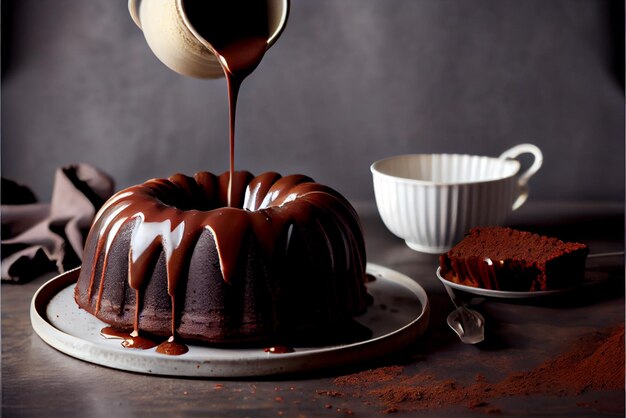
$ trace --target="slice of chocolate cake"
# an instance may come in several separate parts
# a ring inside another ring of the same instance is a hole
[[[541,291],[571,287],[580,283],[584,276],[585,263],[589,250],[585,244],[564,242],[558,239],[502,227],[477,227],[470,230],[466,237],[447,253],[440,256],[441,275],[448,280],[460,284],[488,289],[514,291]]]

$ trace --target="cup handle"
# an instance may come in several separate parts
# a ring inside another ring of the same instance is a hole
[[[503,152],[499,157],[499,159],[514,159],[522,154],[529,153],[534,156],[534,160],[531,166],[525,171],[519,175],[518,182],[519,193],[517,198],[513,204],[512,209],[516,210],[524,204],[528,197],[529,189],[527,184],[529,180],[540,168],[543,162],[543,155],[541,151],[537,146],[527,143],[523,143],[515,146]]]
[[[139,0],[129,0],[128,3],[128,7],[130,15],[135,24],[141,29],[142,29],[141,22],[139,16],[139,5],[138,7]]]

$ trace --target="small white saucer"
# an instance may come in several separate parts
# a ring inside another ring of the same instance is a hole
[[[373,264],[367,264],[367,272],[377,279],[366,284],[369,292],[375,301],[364,314],[354,318],[373,332],[369,339],[343,345],[316,347],[295,347],[295,352],[280,354],[267,353],[261,348],[233,349],[215,348],[197,345],[189,345],[189,352],[179,356],[170,356],[156,353],[155,349],[143,350],[128,349],[121,346],[120,341],[106,339],[100,335],[100,330],[107,325],[78,307],[73,298],[74,285],[78,277],[80,269],[69,271],[48,281],[37,291],[32,300],[30,313],[33,329],[47,344],[68,355],[89,362],[121,370],[151,374],[196,377],[247,377],[312,371],[347,365],[374,359],[405,347],[425,332],[428,326],[430,310],[428,298],[423,288],[412,279],[393,270]]]
[[[573,289],[560,289],[545,291],[505,291],[489,289],[465,285],[446,280],[440,273],[441,267],[438,267],[436,273],[437,277],[444,285],[454,289],[480,296],[496,298],[511,299],[517,299],[536,298],[548,296],[571,291]]]
[[[485,297],[507,299],[532,299],[569,293],[584,288],[597,285],[605,282],[610,278],[610,274],[597,268],[604,265],[623,265],[624,256],[623,252],[616,252],[614,253],[607,253],[595,254],[588,256],[588,263],[583,282],[574,287],[541,291],[505,291],[488,289],[476,287],[455,283],[445,279],[440,273],[441,267],[437,267],[436,276],[445,286],[468,293]],[[595,268],[589,266],[590,262],[597,264]]]

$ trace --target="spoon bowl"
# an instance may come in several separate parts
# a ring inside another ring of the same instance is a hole
[[[478,312],[461,305],[447,316],[447,322],[449,326],[459,337],[462,342],[466,344],[476,344],[484,341],[484,317]]]
[[[444,287],[456,309],[449,314],[447,318],[447,322],[449,326],[459,337],[462,342],[468,344],[476,344],[484,341],[484,331],[485,321],[483,316],[478,312],[467,307],[465,302],[460,299],[455,293],[453,289],[444,284]]]

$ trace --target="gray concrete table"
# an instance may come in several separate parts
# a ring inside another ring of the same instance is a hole
[[[397,379],[425,372],[463,384],[471,384],[478,374],[494,381],[513,371],[527,371],[562,352],[582,336],[624,323],[624,267],[618,266],[616,278],[594,290],[573,296],[567,300],[532,304],[486,301],[479,307],[486,316],[488,329],[486,342],[476,346],[463,345],[446,325],[445,319],[452,306],[444,289],[434,276],[438,257],[415,253],[385,229],[372,205],[358,207],[364,225],[369,261],[394,269],[413,278],[427,290],[432,307],[430,329],[408,349],[373,362],[345,369],[324,371],[316,374],[266,378],[223,380],[176,378],[130,373],[89,364],[65,355],[46,345],[32,330],[29,318],[29,303],[34,293],[48,278],[43,277],[24,285],[2,285],[2,416],[70,416],[93,417],[160,416],[252,417],[381,416],[392,411],[374,397],[356,393],[339,385],[337,378],[368,370],[395,370]],[[592,252],[623,251],[624,221],[622,205],[529,203],[509,219],[511,225],[588,243]],[[478,416],[486,412],[520,416],[624,416],[624,389],[560,396],[541,394],[491,399],[488,407],[471,408],[465,403],[409,412],[406,416]],[[404,415],[401,401],[396,414]]]

